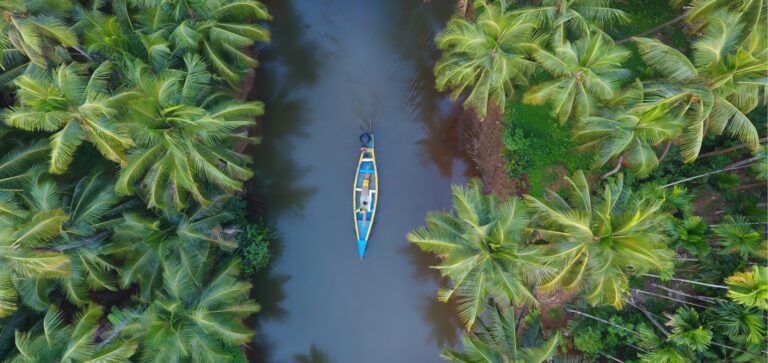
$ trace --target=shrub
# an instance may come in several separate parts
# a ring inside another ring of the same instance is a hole
[[[272,239],[272,232],[270,228],[262,223],[255,224],[250,223],[242,226],[242,231],[238,236],[238,247],[236,251],[241,260],[242,268],[242,274],[246,277],[252,277],[257,272],[268,265],[271,256],[270,243]]]

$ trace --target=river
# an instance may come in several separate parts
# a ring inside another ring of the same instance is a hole
[[[254,280],[254,297],[264,308],[253,320],[258,332],[249,355],[256,362],[420,362],[441,362],[440,350],[458,341],[459,326],[453,305],[436,302],[435,295],[441,281],[438,273],[428,267],[436,261],[407,242],[404,235],[421,224],[427,211],[451,208],[450,184],[466,182],[467,162],[459,150],[454,104],[435,91],[432,67],[438,55],[433,46],[434,35],[452,14],[453,0],[265,0],[273,16],[273,41],[262,49],[253,97],[265,101],[267,113],[261,125],[262,143],[250,150],[255,160],[256,175],[248,193],[253,214],[264,215],[277,231],[273,264]],[[368,128],[370,118],[375,133],[380,180],[379,208],[365,260],[357,258],[351,201],[351,191],[359,146],[358,135]]]

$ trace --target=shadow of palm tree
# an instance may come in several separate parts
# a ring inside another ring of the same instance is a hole
[[[331,363],[332,361],[329,356],[328,353],[321,350],[314,344],[311,344],[309,350],[308,354],[297,354],[292,357],[296,363]]]

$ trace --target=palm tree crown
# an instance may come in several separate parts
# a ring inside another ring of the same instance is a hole
[[[449,213],[429,213],[426,225],[410,233],[407,238],[425,251],[437,253],[441,256],[441,262],[436,268],[454,282],[452,287],[439,291],[439,300],[446,301],[456,294],[459,302],[459,313],[467,328],[471,328],[478,316],[482,313],[486,300],[490,297],[516,304],[537,302],[526,284],[536,280],[539,270],[537,249],[523,244],[529,218],[524,206],[515,198],[503,203],[498,203],[493,196],[482,195],[479,182],[474,181],[467,187],[453,187],[454,210]]]
[[[131,105],[128,114],[130,119],[134,121],[130,126],[137,144],[128,154],[126,166],[121,169],[116,185],[117,191],[122,194],[134,193],[134,184],[138,181],[148,198],[149,207],[163,206],[166,200],[172,200],[177,209],[183,209],[187,202],[188,195],[203,204],[209,203],[206,188],[209,183],[225,191],[241,190],[243,180],[249,179],[253,173],[244,166],[250,159],[246,156],[232,150],[231,146],[237,141],[249,141],[248,138],[238,136],[234,131],[254,124],[252,118],[263,113],[263,104],[259,102],[236,102],[220,94],[209,95],[207,91],[210,77],[199,57],[185,56],[186,72],[168,71],[156,76],[141,66],[133,72],[134,80],[147,98]]]
[[[606,36],[600,33],[592,33],[574,42],[565,41],[562,45],[556,46],[553,52],[540,48],[533,53],[535,59],[554,79],[534,86],[525,93],[523,101],[527,103],[540,104],[550,100],[553,111],[563,123],[572,117],[579,119],[594,112],[597,102],[612,99],[621,81],[629,75],[629,71],[619,67],[631,55],[627,49],[617,46]]]
[[[758,147],[758,135],[755,127],[745,115],[760,103],[760,89],[768,69],[768,51],[765,38],[760,35],[764,31],[757,31],[743,41],[739,41],[739,34],[744,26],[738,14],[725,11],[716,11],[709,19],[702,37],[693,43],[693,56],[691,61],[685,54],[654,39],[635,38],[642,58],[665,78],[666,82],[649,84],[649,96],[646,100],[649,107],[660,107],[681,116],[684,128],[681,139],[681,152],[685,161],[691,161],[697,158],[705,133],[726,134],[747,144],[753,149]]]
[[[64,65],[49,71],[33,67],[16,80],[18,105],[5,114],[5,122],[10,126],[29,131],[40,131],[55,132],[50,138],[51,150],[49,171],[54,174],[60,174],[67,170],[79,145],[84,141],[89,141],[108,159],[123,164],[125,163],[125,149],[133,145],[133,141],[124,126],[114,120],[119,108],[134,93],[128,92],[111,92],[108,85],[111,68],[111,62],[104,62],[89,75],[84,71],[87,66],[75,63]]]
[[[592,305],[609,304],[621,308],[629,292],[628,280],[631,275],[654,271],[671,272],[674,252],[666,247],[666,237],[662,232],[664,216],[660,210],[662,201],[634,195],[624,187],[622,176],[608,181],[598,197],[593,198],[585,175],[580,170],[572,178],[565,177],[568,184],[568,192],[564,197],[552,192],[547,192],[544,199],[526,196],[526,203],[534,213],[538,225],[536,229],[540,237],[549,243],[546,257],[547,265],[558,271],[541,286],[546,290],[562,287],[570,290],[585,288],[589,290],[586,298]]]
[[[486,117],[489,102],[503,109],[506,100],[514,94],[514,85],[527,85],[527,77],[536,65],[527,58],[527,50],[534,42],[535,23],[519,17],[508,16],[502,5],[478,2],[477,19],[473,22],[458,18],[452,19],[437,38],[437,46],[443,51],[443,55],[434,68],[437,88],[441,91],[451,89],[452,98],[456,99],[464,93],[469,92],[463,106],[475,110],[482,120]]]
[[[660,107],[648,109],[642,105],[644,93],[642,84],[638,81],[622,92],[617,94],[599,116],[589,116],[581,118],[575,130],[574,139],[580,143],[582,149],[596,150],[595,166],[603,166],[612,159],[619,158],[628,165],[633,173],[640,177],[645,177],[658,166],[659,161],[654,148],[663,142],[673,140],[678,136],[680,127],[674,117]]]

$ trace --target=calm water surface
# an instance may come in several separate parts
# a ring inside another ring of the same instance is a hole
[[[451,14],[453,0],[387,0],[265,0],[273,16],[273,42],[262,51],[254,97],[266,102],[267,116],[263,123],[264,142],[251,150],[258,170],[250,195],[254,212],[264,213],[279,233],[273,266],[254,280],[254,296],[264,308],[254,321],[258,331],[251,358],[259,362],[440,362],[439,353],[446,345],[457,343],[458,327],[453,306],[437,302],[434,294],[441,280],[436,272],[427,267],[435,261],[406,242],[405,234],[422,223],[426,211],[450,208],[450,184],[466,181],[466,161],[457,149],[456,120],[451,116],[455,106],[434,91],[431,69],[437,56],[432,46],[435,33]],[[376,140],[381,189],[378,213],[365,261],[357,258],[351,201],[351,191],[359,146],[358,135],[368,127],[368,119],[372,119]]]

